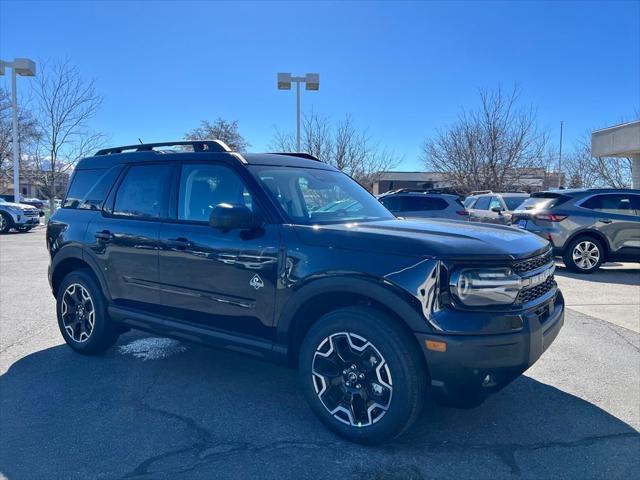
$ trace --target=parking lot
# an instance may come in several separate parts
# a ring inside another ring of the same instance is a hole
[[[640,468],[640,265],[614,264],[589,277],[566,273],[560,264],[557,276],[568,306],[564,329],[545,355],[525,375],[475,409],[459,410],[430,405],[414,428],[396,441],[374,448],[345,443],[330,433],[315,419],[297,387],[296,372],[237,354],[164,340],[145,340],[152,336],[134,331],[121,337],[116,347],[102,357],[82,357],[64,346],[56,324],[54,304],[46,277],[48,260],[43,227],[29,233],[0,236],[0,474],[12,479],[76,478],[80,479],[237,478],[419,479],[424,478],[632,478]]]

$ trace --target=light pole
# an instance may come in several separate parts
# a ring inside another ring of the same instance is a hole
[[[562,159],[563,127],[563,121],[561,121],[560,124],[560,141],[559,152],[558,173],[558,188],[560,189],[562,186]]]
[[[16,76],[35,76],[36,68],[35,62],[29,59],[23,58],[17,58],[12,62],[8,62],[0,60],[0,76],[4,75],[6,68],[12,68],[12,144],[14,171],[14,202],[20,203],[19,172],[19,151],[18,128],[17,99],[17,87]]]
[[[315,91],[319,90],[319,74],[315,73],[308,73],[303,77],[294,77],[289,73],[278,73],[277,80],[278,78],[278,90],[291,90],[291,82],[296,83],[296,148],[299,153],[301,149],[300,144],[300,83],[305,83],[305,89],[311,91]]]

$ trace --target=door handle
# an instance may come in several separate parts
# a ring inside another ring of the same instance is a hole
[[[110,231],[106,230],[102,230],[104,231],[96,232],[95,234],[95,238],[100,241],[106,242],[110,241],[113,237],[113,236]]]
[[[603,223],[608,224],[612,223],[612,220],[610,219],[598,219],[598,223],[599,222]]]
[[[170,248],[177,249],[185,249],[189,248],[193,246],[193,243],[187,239],[183,237],[177,237],[179,238],[169,239],[165,242]]]

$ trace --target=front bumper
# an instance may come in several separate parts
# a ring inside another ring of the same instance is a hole
[[[425,355],[431,378],[432,391],[437,398],[447,403],[465,406],[472,406],[478,404],[490,393],[495,392],[507,385],[535,363],[555,339],[564,323],[564,300],[561,292],[557,291],[555,298],[543,305],[521,313],[523,329],[514,333],[487,335],[461,335],[415,334]],[[427,341],[442,342],[446,343],[446,351],[435,351],[426,347]]]

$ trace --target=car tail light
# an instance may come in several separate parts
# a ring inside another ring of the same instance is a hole
[[[567,216],[565,215],[548,214],[544,214],[540,213],[542,214],[536,214],[533,216],[535,220],[539,220],[553,222],[559,222],[567,218]]]
[[[458,213],[456,214],[463,216],[469,216],[469,212],[466,210],[459,210],[455,212]]]

